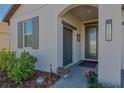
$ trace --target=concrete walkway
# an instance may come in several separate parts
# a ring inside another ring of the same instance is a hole
[[[69,68],[71,71],[71,76],[70,76],[67,78],[66,79],[62,78],[55,83],[55,84],[50,87],[52,88],[86,88],[87,87],[87,83],[86,78],[84,74],[85,71],[89,69],[91,69],[86,67],[80,66],[79,67],[76,63],[76,65],[74,65]]]

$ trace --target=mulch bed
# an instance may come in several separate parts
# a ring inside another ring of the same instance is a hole
[[[53,73],[52,76],[53,77],[50,77],[50,73],[37,70],[34,71],[36,72],[34,72],[32,77],[26,81],[25,81],[20,84],[19,84],[12,80],[8,78],[6,73],[5,72],[0,70],[0,88],[45,88],[50,87],[50,85],[54,84],[60,77]],[[39,76],[42,76],[44,79],[45,80],[43,84],[38,84],[37,85],[36,80]]]

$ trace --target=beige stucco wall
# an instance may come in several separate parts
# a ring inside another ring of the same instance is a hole
[[[7,49],[9,49],[10,46],[9,41],[9,28],[8,23],[2,22],[0,22],[0,49],[4,49],[2,48]]]
[[[99,5],[99,54],[98,58],[99,56],[98,62],[99,60],[98,69],[98,77],[99,81],[109,86],[112,85],[116,86],[116,87],[121,85],[121,53],[122,49],[121,42],[122,38],[121,40],[121,5]],[[110,42],[105,41],[105,20],[107,20],[108,19],[112,19],[112,41]]]
[[[122,25],[122,61],[121,68],[124,69],[124,25]],[[121,16],[122,22],[124,22],[124,8],[122,11],[122,15]]]
[[[0,31],[3,32],[9,32],[9,28],[8,23],[4,22],[0,22]]]
[[[76,17],[69,12],[68,12],[64,14],[62,18],[62,20],[63,20],[76,27],[78,32],[79,31],[81,30],[81,20]]]
[[[40,4],[42,5],[21,5],[21,6],[18,10],[14,15],[10,21],[10,26],[11,42],[11,50],[17,51],[17,55],[18,55],[25,50],[25,51],[29,51],[32,54],[38,58],[38,61],[36,65],[36,69],[39,69],[45,71],[50,71],[50,64],[52,64],[53,71],[55,72],[57,67],[57,12],[55,10],[58,8],[54,5],[44,5]],[[36,16],[39,16],[39,48],[40,49],[36,50],[29,48],[18,49],[17,44],[18,40],[17,37],[17,22],[29,19]]]

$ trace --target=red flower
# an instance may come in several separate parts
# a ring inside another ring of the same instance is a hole
[[[92,72],[96,72],[95,71],[94,69],[90,69],[91,74]]]
[[[86,76],[88,76],[93,73],[95,73],[95,70],[93,69],[89,69],[91,70],[86,70],[85,73]]]

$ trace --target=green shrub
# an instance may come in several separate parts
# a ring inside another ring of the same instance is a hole
[[[14,62],[15,64],[16,59],[16,55],[12,52],[6,50],[2,50],[1,52],[0,50],[0,69],[1,69],[8,72],[8,70],[12,69],[10,68],[13,67]]]
[[[15,54],[15,53],[9,51],[3,50],[4,51],[0,51],[0,69],[1,69],[7,72],[8,76],[9,77],[19,83],[23,81],[28,79],[33,73],[35,65],[34,65],[37,60],[37,58],[29,54],[29,52],[25,52],[25,51],[21,53],[21,54],[20,58],[17,58]]]
[[[103,88],[102,84],[97,82],[94,84],[89,84],[89,86],[87,87],[92,88]]]
[[[12,79],[19,83],[23,81],[28,79],[33,73],[35,65],[34,65],[37,60],[37,58],[31,55],[27,52],[22,52],[21,55],[21,57],[17,59],[17,62],[15,63],[13,68],[8,72],[8,76]]]

